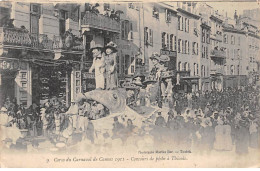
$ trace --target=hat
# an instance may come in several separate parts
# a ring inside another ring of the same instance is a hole
[[[4,107],[2,107],[0,111],[3,112],[7,112],[7,109]]]
[[[117,45],[113,42],[112,41],[110,42],[106,45],[104,49],[104,50],[106,54],[106,49],[111,49],[113,52],[112,53],[118,52],[117,51],[116,47],[117,49]]]
[[[170,61],[170,60],[169,56],[165,55],[161,55],[160,58],[161,63],[162,62],[166,62]]]
[[[143,81],[143,84],[147,84],[156,83],[157,81],[156,77],[150,76],[150,75],[144,78],[146,79]]]
[[[93,53],[93,50],[97,49],[101,51],[103,50],[103,47],[102,47],[98,45],[97,46],[90,49],[89,52],[92,53]]]
[[[139,77],[140,77],[140,83],[138,84],[142,84],[145,78],[145,76],[139,72],[135,72],[134,77],[133,75],[132,80],[134,80]],[[134,84],[135,84],[135,83],[134,82]]]
[[[158,59],[156,60],[160,61],[160,57],[158,53],[156,52],[154,52],[150,58],[151,60],[154,59]]]

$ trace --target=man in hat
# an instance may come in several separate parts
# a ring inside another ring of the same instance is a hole
[[[154,52],[150,58],[151,62],[152,62],[153,66],[152,70],[150,71],[150,75],[155,77],[158,69],[158,66],[156,65],[158,65],[160,60],[159,55],[157,52]]]
[[[111,41],[106,46],[104,50],[105,54],[104,59],[105,59],[106,77],[106,89],[115,89],[117,86],[117,74],[116,65],[117,65],[116,61],[117,53],[117,48],[116,50],[117,45]]]
[[[96,85],[96,89],[104,89],[105,87],[105,78],[104,74],[105,70],[105,61],[104,57],[102,53],[102,47],[95,47],[90,50],[91,53],[92,51],[93,57],[93,61],[92,65],[89,70],[89,73],[92,73],[94,69],[95,71],[95,77]]]

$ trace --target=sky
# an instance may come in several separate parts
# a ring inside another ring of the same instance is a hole
[[[258,0],[258,4],[257,2],[206,2],[207,4],[211,6],[216,10],[217,10],[222,14],[223,14],[222,11],[223,9],[226,13],[227,12],[228,17],[232,17],[233,18],[235,10],[237,10],[237,13],[238,15],[243,14],[243,10],[249,9],[253,9],[260,8],[260,0]]]

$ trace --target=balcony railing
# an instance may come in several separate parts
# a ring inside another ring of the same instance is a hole
[[[81,23],[82,27],[86,26],[91,28],[95,28],[97,29],[110,31],[115,32],[120,32],[120,22],[117,21],[113,19],[106,16],[100,14],[96,14],[88,11],[86,11]]]
[[[190,77],[190,70],[185,70],[187,71],[183,70],[181,71],[177,71],[175,72],[181,76],[179,77]]]
[[[18,28],[12,28],[0,27],[0,44],[3,45],[9,45],[19,47],[28,47],[32,48],[41,49],[52,50],[53,48],[53,41],[48,38],[47,35],[43,34],[41,34],[39,35],[30,33],[26,30]]]
[[[211,57],[220,58],[224,58],[222,59],[226,58],[226,54],[225,51],[219,50],[214,49],[214,50],[211,51]]]
[[[224,68],[222,67],[215,67],[211,69],[210,72],[211,75],[222,74],[224,74]]]
[[[79,51],[83,51],[84,49],[83,45],[83,41],[79,38],[73,37],[73,36],[64,38],[60,36],[54,36],[53,43],[53,49],[59,49],[66,50]]]

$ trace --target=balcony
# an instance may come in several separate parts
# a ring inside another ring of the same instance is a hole
[[[215,67],[210,70],[210,75],[223,75],[224,73],[224,68],[222,67]]]
[[[7,48],[22,49],[26,48],[27,49],[35,49],[40,50],[38,49],[47,50],[52,50],[53,48],[53,41],[48,38],[47,35],[41,34],[39,35],[30,33],[26,30],[18,28],[12,28],[0,27],[0,45],[1,45]]]
[[[54,36],[53,43],[53,49],[55,50],[76,51],[82,51],[84,50],[83,43],[82,39],[74,36],[74,35],[71,34],[65,37],[59,36]]]
[[[190,70],[185,70],[187,71],[183,70],[181,71],[176,71],[176,73],[180,75],[181,78],[186,77],[190,77]]]
[[[214,50],[211,51],[211,57],[214,58],[221,59],[225,59],[226,58],[226,54],[225,51],[219,50],[214,49]]]
[[[120,33],[120,22],[117,22],[117,21],[106,16],[100,14],[96,14],[88,11],[86,11],[84,16],[81,22],[81,27],[84,28],[92,28],[96,29],[109,31],[113,32]]]

